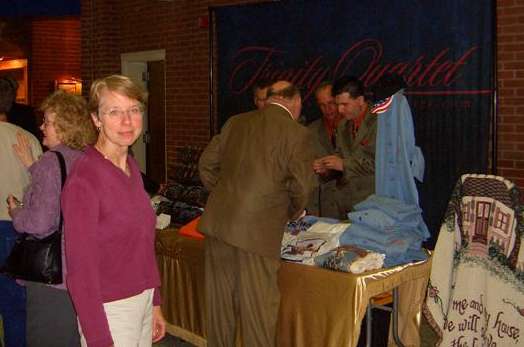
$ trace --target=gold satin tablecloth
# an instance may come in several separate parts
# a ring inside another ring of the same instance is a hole
[[[330,347],[347,346],[352,347],[357,345],[362,321],[370,298],[398,286],[400,299],[399,308],[399,334],[403,343],[407,346],[419,346],[419,313],[424,298],[430,270],[431,260],[357,275],[298,264],[283,262],[279,273],[279,284],[281,291],[281,303],[279,317],[279,347]],[[179,236],[174,229],[157,231],[156,251],[162,282],[162,308],[168,324],[168,332],[198,346],[206,346],[205,334],[204,277],[203,241],[195,240]],[[390,336],[390,345],[394,345]]]

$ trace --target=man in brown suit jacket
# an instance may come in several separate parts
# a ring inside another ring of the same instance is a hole
[[[241,335],[244,346],[274,346],[280,297],[277,281],[277,273],[280,266],[280,256],[281,242],[286,222],[297,218],[302,214],[315,183],[314,175],[311,169],[313,159],[311,138],[307,129],[296,122],[301,112],[301,98],[298,89],[289,82],[281,81],[272,85],[268,91],[268,104],[262,109],[234,116],[227,121],[220,134],[214,137],[202,154],[199,164],[200,175],[203,183],[211,192],[198,227],[205,235],[205,264],[208,346],[233,346],[236,328],[241,328]]]

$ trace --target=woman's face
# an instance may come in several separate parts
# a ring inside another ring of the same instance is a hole
[[[44,114],[43,122],[40,128],[43,133],[43,144],[49,148],[52,148],[62,143],[58,136],[56,130],[55,125],[56,113],[51,111],[47,110]]]
[[[141,106],[139,102],[124,95],[106,89],[101,92],[98,115],[94,114],[92,115],[95,126],[100,129],[99,139],[108,142],[118,147],[127,147],[133,144],[140,134],[142,130],[143,122],[143,118]]]

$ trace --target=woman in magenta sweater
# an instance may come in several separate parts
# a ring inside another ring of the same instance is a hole
[[[165,322],[161,312],[159,291],[160,281],[154,253],[155,215],[143,186],[139,169],[136,162],[128,153],[128,149],[138,137],[142,130],[146,94],[127,77],[113,75],[93,82],[90,93],[89,110],[99,135],[95,146],[87,149],[85,155],[76,162],[66,184],[62,197],[65,227],[66,249],[66,259],[68,266],[67,284],[78,315],[82,346],[97,347],[109,347],[148,346],[164,337],[165,331]]]

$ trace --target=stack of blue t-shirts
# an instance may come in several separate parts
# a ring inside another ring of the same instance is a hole
[[[426,255],[422,248],[422,242],[428,238],[430,234],[422,216],[415,179],[422,181],[424,173],[424,155],[415,143],[414,129],[411,111],[407,100],[401,90],[376,105],[372,111],[377,117],[377,139],[375,163],[375,195],[356,205],[353,212],[347,215],[353,223],[343,235],[340,240],[340,244],[352,244],[386,254],[385,265],[390,266],[426,259]]]
[[[389,267],[420,260],[426,259],[426,255],[422,248],[422,242],[429,237],[429,232],[421,216],[421,209],[416,205],[404,203],[396,199],[376,195],[372,195],[365,200],[355,206],[355,211],[347,214],[352,225],[343,233],[340,239],[340,245],[352,244],[361,248],[385,254],[385,266]]]

